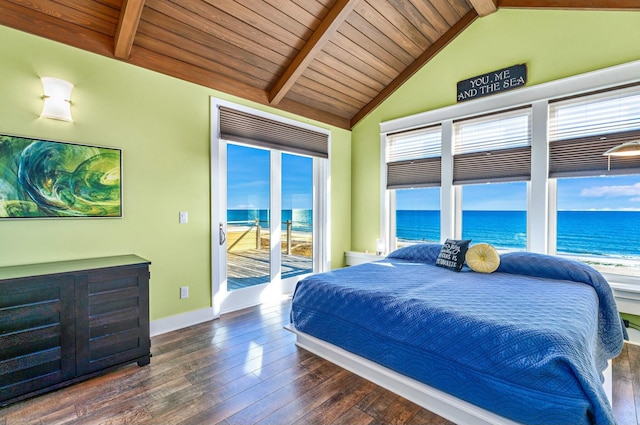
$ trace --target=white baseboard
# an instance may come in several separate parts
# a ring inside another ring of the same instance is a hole
[[[196,310],[185,313],[154,320],[150,322],[150,336],[154,336],[162,334],[209,321],[214,319],[213,308],[209,307],[204,309]]]

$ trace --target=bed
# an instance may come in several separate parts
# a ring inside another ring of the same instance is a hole
[[[434,265],[443,245],[419,244],[399,249],[382,260],[309,276],[299,282],[293,295],[290,329],[298,334],[298,344],[392,390],[457,423],[552,424],[615,424],[610,403],[603,387],[603,375],[609,360],[619,354],[623,345],[624,331],[611,289],[602,275],[587,265],[563,258],[524,252],[507,253],[500,256],[500,265],[495,273],[477,273],[465,267],[459,273]]]

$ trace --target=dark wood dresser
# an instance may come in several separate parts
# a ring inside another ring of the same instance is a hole
[[[0,406],[5,405],[86,379],[122,365],[135,362],[142,366],[150,363],[149,310],[149,261],[134,255],[108,257],[5,267],[0,267]]]

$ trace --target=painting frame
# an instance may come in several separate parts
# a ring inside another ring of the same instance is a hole
[[[122,149],[118,148],[0,133],[0,220],[64,219],[75,218],[91,219],[100,218],[123,218],[123,187],[122,183],[123,161]]]

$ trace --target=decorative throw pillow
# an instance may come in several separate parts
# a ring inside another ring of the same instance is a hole
[[[500,266],[500,256],[492,245],[485,243],[480,243],[470,247],[466,254],[466,260],[467,264],[473,271],[483,273],[492,273]]]
[[[443,245],[436,261],[437,266],[448,268],[459,272],[462,268],[465,260],[465,256],[471,240],[453,240],[447,239]]]

